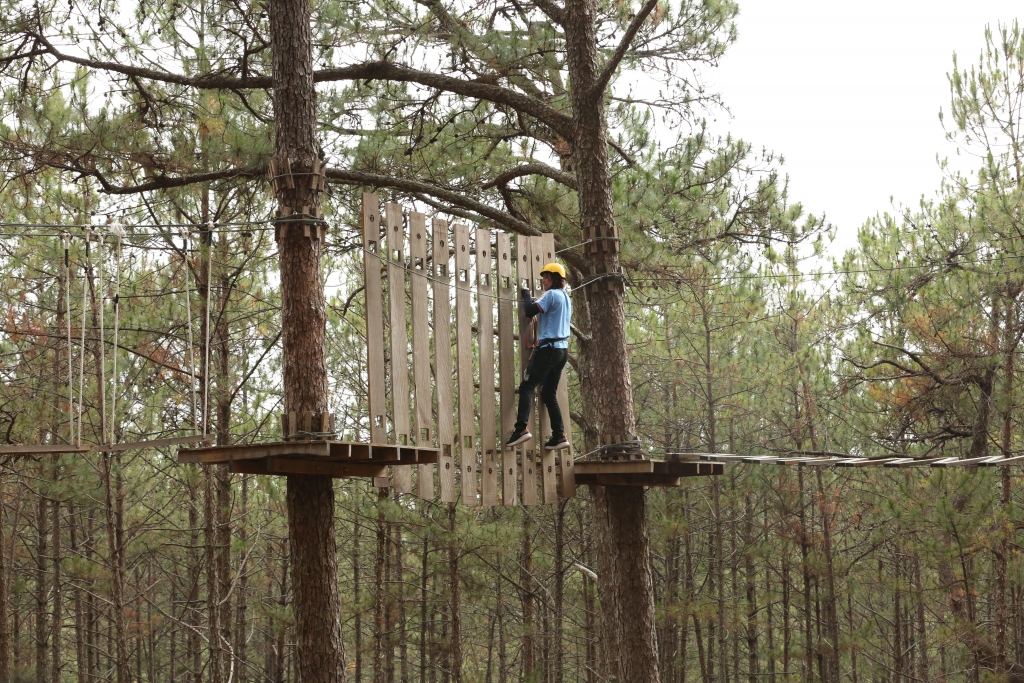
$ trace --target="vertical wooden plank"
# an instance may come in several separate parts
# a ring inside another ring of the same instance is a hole
[[[537,439],[535,438],[518,446],[521,453],[522,490],[521,497],[522,504],[528,506],[537,504],[537,492],[535,466],[535,446]],[[533,292],[532,271],[532,243],[530,238],[522,235],[516,237],[516,256],[517,298],[519,289],[525,288]],[[531,352],[527,347],[527,340],[530,336],[529,321],[520,305],[519,312],[520,363],[520,380],[525,373],[529,363]],[[528,425],[531,432],[535,429],[534,409],[531,413]]]
[[[495,411],[494,320],[493,308],[494,304],[492,274],[493,276],[491,234],[490,229],[477,229],[475,242],[477,299],[478,313],[477,317],[480,384],[479,410],[481,466],[481,501],[484,506],[494,506],[498,504],[497,479]]]
[[[405,283],[405,233],[402,207],[396,203],[387,203],[386,208],[388,297],[389,303],[390,343],[393,425],[393,443],[400,445],[409,445],[410,416],[408,348]],[[409,493],[412,489],[411,465],[392,467],[392,486],[398,493]]]
[[[543,499],[543,504],[552,504],[557,502],[557,476],[555,470],[555,452],[543,449],[543,445],[551,436],[550,420],[546,409],[541,398],[541,387],[538,386],[535,394],[539,415],[540,430],[537,441],[537,446],[539,453]],[[540,282],[542,268],[546,263],[544,237],[533,237],[531,247],[533,254],[533,281],[536,288],[534,296],[539,298],[543,293],[543,288]]]
[[[430,271],[433,283],[435,371],[435,378],[437,398],[437,435],[440,452],[438,463],[441,502],[456,503],[454,444],[454,408],[452,375],[450,283],[450,263],[448,229],[446,221],[434,218],[432,222]]]
[[[475,426],[473,361],[472,352],[472,301],[471,288],[473,281],[468,227],[464,224],[456,224],[454,228],[456,292],[456,341],[458,404],[458,451],[463,505],[477,505],[477,443]]]
[[[382,282],[381,278],[382,256],[380,206],[377,196],[371,193],[364,193],[362,197],[362,208],[364,284],[366,318],[368,400],[370,413],[370,441],[374,443],[387,443],[384,350]]]
[[[412,314],[412,343],[415,422],[414,444],[418,446],[433,446],[432,421],[431,416],[433,400],[430,381],[430,356],[428,314],[428,278],[427,245],[429,238],[426,228],[426,216],[414,211],[410,216],[409,254],[411,259],[409,264]],[[417,496],[431,500],[434,496],[434,464],[418,464],[417,469]]]
[[[555,466],[559,477],[561,498],[573,498],[576,490],[573,466],[572,443],[572,425],[569,408],[567,383],[568,369],[568,364],[562,374],[558,384],[557,399],[562,413],[565,435],[570,444],[569,448],[558,451],[555,455]],[[554,237],[552,233],[545,233],[542,237],[545,263],[555,262],[555,254]]]
[[[515,449],[504,447],[504,443],[514,427],[517,409],[515,390],[516,385],[514,347],[514,303],[517,291],[512,265],[511,242],[508,234],[498,231],[496,254],[498,278],[496,287],[498,294],[498,361],[500,390],[499,399],[499,413],[501,417],[501,431],[500,437],[502,476],[502,505],[513,506],[517,503],[517,470]]]

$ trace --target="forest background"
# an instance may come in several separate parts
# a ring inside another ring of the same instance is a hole
[[[823,267],[830,228],[790,198],[776,158],[739,139],[711,135],[704,119],[721,104],[699,78],[735,39],[731,2],[658,4],[631,47],[607,104],[627,294],[635,401],[644,445],[653,452],[791,453],[795,451],[944,456],[1022,455],[1015,377],[1021,340],[1024,39],[1017,25],[991,28],[979,63],[952,65],[946,130],[981,160],[972,174],[948,174],[934,201],[865,223],[856,248]],[[81,438],[90,443],[156,438],[209,429],[223,443],[275,437],[277,427],[280,325],[266,164],[271,149],[270,92],[155,78],[161,72],[247,76],[268,70],[267,18],[259,4],[194,2],[4,4],[2,117],[4,330],[0,343],[0,430],[7,443],[66,443],[70,438],[68,384],[83,374]],[[649,493],[661,676],[664,681],[1024,680],[1024,568],[1021,561],[1018,467],[989,470],[811,470],[737,465],[719,476]],[[171,449],[7,460],[0,478],[0,679],[16,681],[295,681],[289,559],[282,481],[178,464]],[[454,526],[441,504],[380,494],[365,481],[337,482],[343,620],[349,681],[601,682],[608,671],[595,620],[594,546],[586,493],[551,508],[458,508]],[[321,83],[319,109],[328,174],[329,353],[334,407],[347,433],[366,430],[358,203],[361,186],[379,186],[385,197],[463,218],[553,231],[564,246],[578,243],[572,150],[557,134],[507,107],[421,85],[365,79]],[[564,46],[538,1],[463,5],[323,2],[314,6],[317,66],[329,69],[368,55],[387,60],[420,55],[426,68],[485,85],[503,83],[565,107]],[[601,36],[611,50],[638,10],[625,4],[601,4]],[[640,73],[665,87],[643,100],[629,88]],[[106,239],[87,248],[81,226],[88,223]],[[112,71],[110,63],[133,64],[152,73]],[[573,393],[575,429],[588,428]]]

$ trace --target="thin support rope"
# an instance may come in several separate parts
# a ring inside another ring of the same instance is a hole
[[[99,342],[100,346],[98,371],[101,388],[106,386],[105,337],[104,300],[104,234],[99,231],[97,247],[97,287],[99,294]],[[106,398],[101,390],[101,402],[100,406],[101,412],[100,419],[101,433],[105,427]],[[109,441],[111,435],[106,435],[107,439],[102,439],[103,443]]]
[[[209,433],[210,425],[208,414],[208,403],[210,368],[210,317],[212,282],[212,269],[213,261],[212,257],[213,233],[213,223],[207,223],[206,227],[207,245],[206,243],[207,270],[205,317],[204,362],[203,389],[203,413],[203,434]]]
[[[183,234],[183,262],[185,281],[185,298],[187,323],[188,355],[188,363],[190,382],[190,391],[192,402],[191,419],[194,433],[199,433],[198,418],[198,400],[197,396],[193,328],[193,322],[191,308],[191,280],[188,259],[188,236]]]
[[[122,238],[123,230],[119,224],[114,224],[110,229],[117,235],[114,258],[114,286],[113,309],[114,318],[112,358],[112,387],[111,402],[110,431],[108,442],[112,444],[116,438],[115,434],[118,387],[117,362],[119,343],[119,300]]]
[[[62,239],[64,254],[65,278],[65,313],[67,345],[68,390],[69,402],[68,406],[69,428],[69,444],[75,444],[74,394],[74,388],[71,319],[71,298],[70,293],[72,280],[69,253],[69,234],[63,233]]]
[[[81,443],[84,406],[84,381],[85,347],[88,303],[89,276],[91,269],[91,229],[86,228],[85,233],[85,245],[86,249],[85,262],[83,269],[82,310],[81,341],[80,346],[78,426],[75,445],[80,447]]]

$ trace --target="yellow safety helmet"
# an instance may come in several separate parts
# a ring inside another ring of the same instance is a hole
[[[541,274],[548,273],[554,273],[559,275],[563,279],[567,279],[566,272],[564,268],[559,264],[555,262],[546,264],[540,271]]]

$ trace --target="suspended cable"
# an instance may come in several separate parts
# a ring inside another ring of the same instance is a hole
[[[191,414],[193,429],[198,434],[199,430],[197,408],[197,396],[192,315],[191,310],[191,279],[188,258],[188,236],[183,234],[183,248],[182,257],[185,280],[185,295],[188,342],[188,364],[190,380],[190,391],[192,402],[192,414]]]
[[[114,283],[113,312],[114,316],[112,362],[112,385],[110,431],[108,443],[113,443],[116,437],[115,433],[118,389],[117,358],[119,343],[119,304],[122,236],[125,232],[120,224],[115,223],[111,226],[111,230],[116,236],[116,242],[114,258]]]
[[[208,413],[208,401],[210,370],[209,362],[210,356],[210,314],[212,285],[212,265],[213,223],[207,223],[206,238],[206,289],[204,347],[203,398],[203,429],[202,434],[209,434],[210,424]]]
[[[69,253],[69,235],[65,232],[62,238],[64,256],[65,276],[65,313],[67,344],[67,359],[69,402],[68,406],[69,428],[69,444],[75,444],[74,395],[74,388],[71,319],[71,297],[70,293],[72,280]]]
[[[109,440],[109,435],[102,434],[106,427],[106,398],[104,389],[106,385],[105,346],[104,297],[104,236],[102,232],[97,232],[97,282],[99,317],[99,367],[98,371],[100,384],[100,406],[101,442],[106,444]]]
[[[85,233],[85,263],[83,269],[82,304],[82,317],[80,350],[78,426],[75,445],[80,447],[81,443],[84,408],[84,381],[85,347],[87,318],[89,279],[91,271],[91,244],[90,240],[91,229],[86,228]]]

